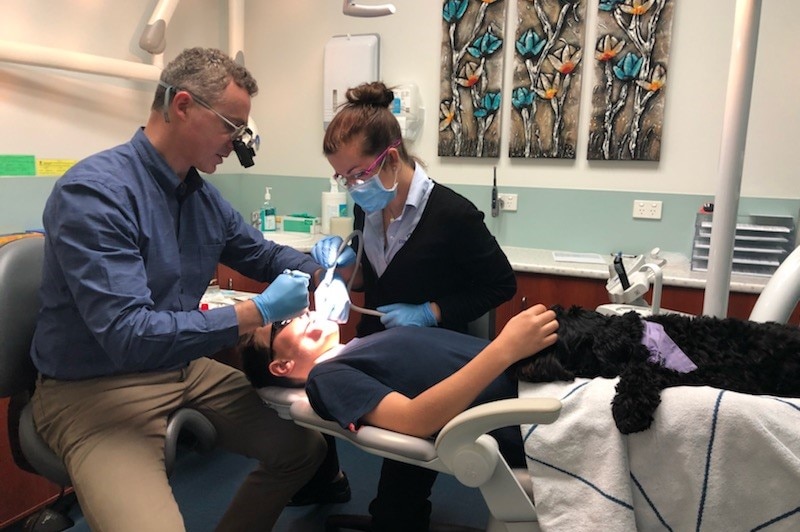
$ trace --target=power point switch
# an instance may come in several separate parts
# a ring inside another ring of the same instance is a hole
[[[500,211],[517,211],[517,194],[503,193],[498,193],[498,201],[500,205]]]
[[[660,220],[662,217],[662,201],[652,200],[634,200],[632,215],[634,219],[653,219]]]

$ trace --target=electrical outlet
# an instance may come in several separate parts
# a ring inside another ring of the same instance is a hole
[[[499,193],[498,195],[498,199],[500,203],[500,211],[517,211],[517,194]]]
[[[637,219],[653,219],[660,220],[662,217],[662,201],[652,200],[634,200],[633,207],[633,218]]]

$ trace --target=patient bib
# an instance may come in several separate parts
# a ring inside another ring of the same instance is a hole
[[[663,325],[645,320],[641,320],[644,326],[643,336],[641,342],[650,352],[649,362],[660,365],[666,368],[682,373],[688,373],[698,368],[690,359],[670,337],[665,331]]]

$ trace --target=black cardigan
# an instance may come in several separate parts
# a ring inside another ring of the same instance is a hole
[[[418,304],[432,301],[440,306],[442,318],[438,326],[466,333],[468,323],[513,297],[516,290],[516,279],[509,262],[496,240],[483,222],[484,216],[470,201],[447,187],[435,183],[421,218],[411,236],[390,262],[382,276],[378,278],[366,255],[362,255],[365,306],[372,309],[389,303],[405,303]],[[361,337],[385,329],[377,316],[363,315],[357,327],[357,335]],[[363,231],[365,216],[363,209],[356,205],[354,227]]]

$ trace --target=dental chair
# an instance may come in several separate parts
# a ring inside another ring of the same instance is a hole
[[[262,399],[285,419],[290,419],[299,425],[342,439],[371,454],[453,475],[463,484],[469,487],[479,488],[490,512],[490,519],[486,532],[528,532],[538,530],[536,512],[533,502],[532,484],[527,469],[511,469],[500,453],[496,440],[486,433],[498,428],[526,423],[546,424],[554,422],[558,418],[561,402],[554,398],[520,398],[503,400],[476,406],[458,415],[443,428],[435,439],[425,439],[407,435],[372,426],[363,426],[356,432],[345,431],[337,423],[320,418],[312,409],[302,389],[294,388],[266,387],[258,390]]]
[[[29,354],[39,306],[38,290],[41,282],[44,247],[44,239],[40,237],[26,237],[0,246],[0,397],[10,397],[8,417],[10,443],[14,461],[20,469],[42,476],[61,487],[61,497],[72,483],[63,463],[36,431],[30,403],[37,375]],[[215,446],[216,430],[209,420],[195,409],[181,408],[172,413],[168,421],[165,445],[165,467],[168,475],[173,471],[178,445],[190,444],[197,451],[207,451]],[[37,531],[37,523],[58,520],[64,524],[62,530],[74,524],[66,517],[46,508],[42,512],[34,515],[25,530]]]
[[[463,484],[480,490],[490,512],[487,532],[528,532],[538,530],[532,485],[527,469],[511,469],[501,455],[496,440],[487,433],[498,428],[526,423],[544,424],[554,422],[558,417],[562,403],[554,398],[522,398],[503,400],[474,407],[458,415],[443,428],[435,439],[419,438],[372,426],[363,426],[356,432],[345,431],[335,422],[324,420],[313,411],[302,388],[285,388],[268,386],[257,390],[263,400],[283,418],[292,420],[299,425],[337,437],[371,454],[453,475]],[[369,530],[367,517],[338,515],[329,517],[327,532],[342,530]],[[489,312],[468,325],[469,334],[490,339],[494,337],[494,312]],[[474,530],[466,528],[432,523],[432,530]]]

